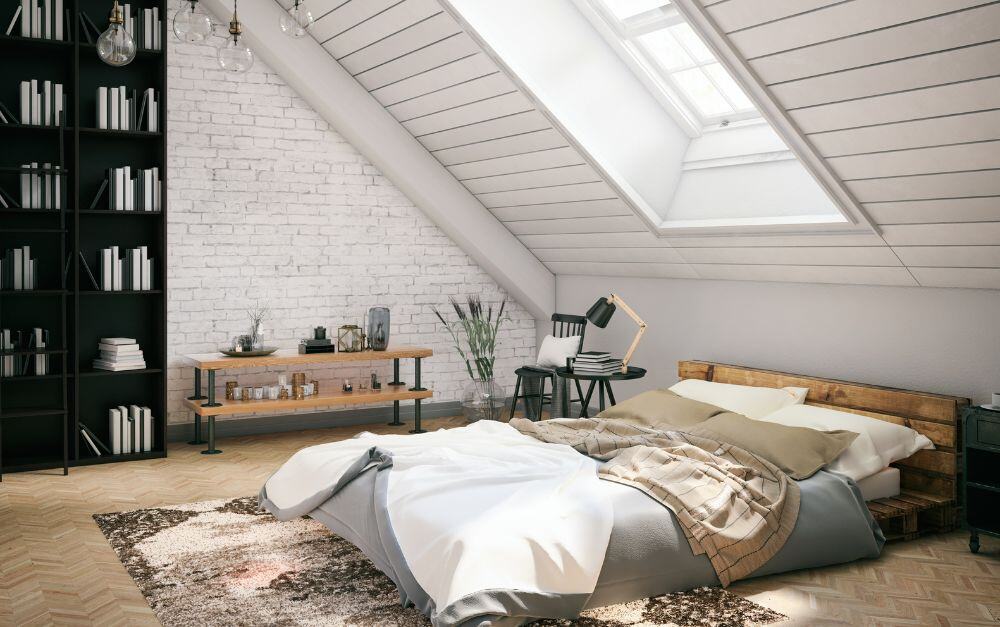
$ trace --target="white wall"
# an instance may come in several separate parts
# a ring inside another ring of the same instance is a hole
[[[619,400],[649,388],[669,385],[676,381],[676,362],[683,359],[700,359],[924,391],[969,397],[978,403],[989,402],[989,395],[1000,388],[1000,291],[765,283],[593,277],[557,277],[557,308],[559,312],[582,313],[601,295],[617,291],[650,325],[633,362],[650,370],[645,380],[615,384]],[[603,348],[622,355],[635,332],[635,325],[619,311],[605,330],[589,327],[586,335],[589,348]]]
[[[499,286],[261,61],[245,76],[226,75],[217,68],[214,48],[182,44],[169,39],[169,196],[168,305],[169,422],[191,422],[191,414],[183,410],[180,399],[189,394],[191,370],[180,362],[182,354],[212,351],[246,329],[246,309],[258,299],[268,302],[273,312],[266,329],[272,343],[291,348],[317,324],[334,331],[340,324],[359,323],[370,305],[387,305],[392,311],[392,342],[432,346],[436,356],[424,361],[424,384],[435,389],[434,401],[458,400],[467,375],[430,308],[446,306],[450,295],[479,294],[484,300],[497,301],[503,296]],[[513,319],[498,351],[498,370],[509,389],[513,388],[512,370],[535,355],[535,320],[516,303],[508,308]],[[366,376],[372,368],[364,365],[315,372],[330,385],[335,378]],[[247,383],[274,379],[274,373],[255,372],[238,380]],[[391,374],[391,364],[377,366],[382,375]],[[403,379],[413,381],[406,363]],[[231,376],[219,376],[219,386]]]

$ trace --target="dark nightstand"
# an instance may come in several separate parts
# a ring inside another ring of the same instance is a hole
[[[1000,411],[994,411],[979,407],[968,407],[963,414],[963,428],[965,443],[963,469],[964,525],[970,532],[969,546],[972,553],[979,552],[979,533],[1000,537]]]

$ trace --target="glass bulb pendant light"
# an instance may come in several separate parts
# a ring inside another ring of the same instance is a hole
[[[118,67],[126,65],[134,60],[136,53],[135,41],[125,28],[123,14],[117,0],[115,0],[109,18],[109,26],[101,35],[97,41],[96,47],[99,58],[105,63],[111,66]]]
[[[242,27],[237,15],[237,0],[234,0],[234,10],[232,18],[229,24],[229,36],[218,50],[218,64],[224,70],[236,73],[245,73],[253,66],[254,60],[253,52],[241,41]]]
[[[212,33],[212,25],[210,17],[198,10],[198,0],[180,0],[180,7],[173,17],[172,31],[179,40],[189,43],[199,43],[208,38]]]
[[[307,29],[313,25],[314,21],[312,14],[305,5],[305,0],[294,0],[293,6],[288,9],[280,18],[279,25],[284,34],[294,38],[302,38],[306,33]]]

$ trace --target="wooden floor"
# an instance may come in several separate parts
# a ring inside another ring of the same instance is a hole
[[[292,453],[302,447],[353,435],[359,428],[340,428],[220,440],[224,455],[200,456],[200,447],[173,445],[167,459],[72,469],[68,478],[56,472],[6,475],[0,485],[0,625],[96,624],[100,626],[158,624],[147,604],[92,520],[91,514],[256,494],[264,479]],[[980,555],[969,554],[966,535],[959,532],[888,546],[881,559],[739,582],[731,590],[793,617],[791,624],[910,625],[1000,625],[1000,541],[985,537]],[[431,428],[459,425],[460,418],[426,420]],[[389,427],[371,426],[370,431],[393,432]]]

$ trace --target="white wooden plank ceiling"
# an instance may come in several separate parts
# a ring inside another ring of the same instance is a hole
[[[555,274],[573,274],[985,288],[1000,288],[1000,2],[952,0],[700,0],[704,12],[750,66],[757,77],[878,225],[881,234],[741,235],[658,238],[648,231],[629,205],[522,89],[438,0],[308,0],[317,21],[311,34],[512,232]]]

